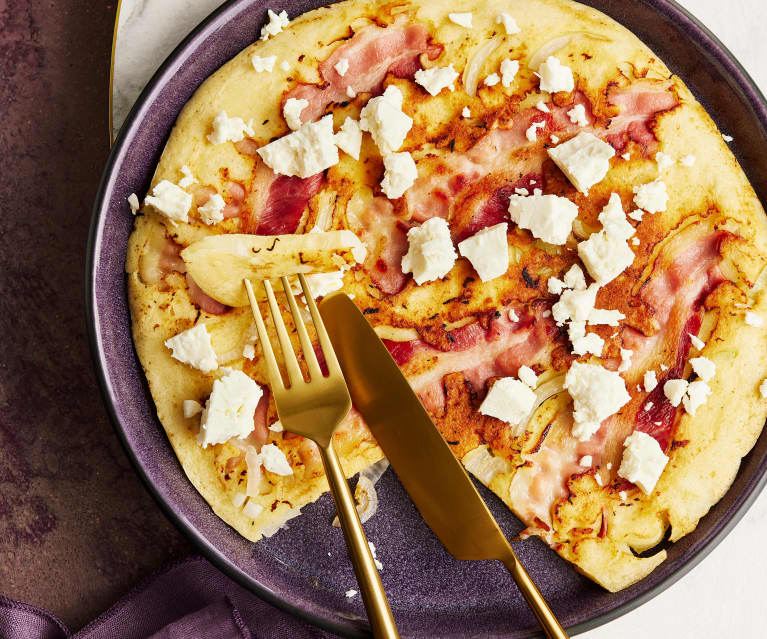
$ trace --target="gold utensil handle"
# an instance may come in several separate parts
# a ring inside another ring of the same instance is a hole
[[[327,478],[335,503],[348,550],[358,582],[374,637],[382,639],[398,639],[399,636],[385,592],[361,524],[350,489],[333,446],[332,438],[327,447],[319,446]]]
[[[509,555],[502,561],[510,573],[540,624],[545,634],[548,639],[568,639],[568,635],[559,622],[525,569],[519,561],[509,546]]]

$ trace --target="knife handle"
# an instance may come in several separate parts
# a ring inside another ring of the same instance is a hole
[[[348,550],[357,579],[374,637],[378,639],[400,639],[387,598],[367,540],[359,518],[353,498],[339,460],[333,447],[332,437],[326,448],[318,444],[328,481],[335,503]]]
[[[537,619],[548,639],[568,639],[568,635],[561,625],[525,569],[509,545],[507,556],[502,560]]]

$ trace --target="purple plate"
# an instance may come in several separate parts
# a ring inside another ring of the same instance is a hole
[[[105,401],[119,435],[143,480],[169,518],[224,572],[270,602],[324,628],[345,636],[370,636],[360,598],[346,599],[343,592],[357,585],[338,529],[329,526],[334,510],[328,494],[311,506],[285,530],[255,545],[241,537],[215,515],[186,478],[159,423],[131,338],[124,269],[127,241],[134,222],[125,199],[131,192],[145,193],[166,140],[180,110],[204,79],[256,38],[267,8],[286,8],[292,17],[326,3],[319,0],[300,0],[289,5],[283,0],[232,0],[210,16],[168,58],[140,96],[114,144],[95,203],[89,241],[86,288],[87,320],[92,350]],[[538,632],[535,621],[504,568],[497,562],[457,562],[446,552],[420,518],[393,473],[387,472],[380,482],[381,507],[365,528],[384,565],[382,577],[403,637],[532,637]],[[669,0],[595,0],[588,3],[630,28],[681,76],[723,130],[736,136],[733,148],[762,201],[767,201],[767,107],[761,92],[724,46],[688,13]],[[746,511],[766,481],[767,435],[763,433],[725,497],[703,518],[695,532],[668,547],[668,559],[646,579],[619,593],[609,593],[580,575],[536,538],[517,543],[514,548],[557,615],[573,634],[601,625],[647,601],[685,574],[723,538]],[[512,537],[522,528],[519,522],[491,492],[480,488],[502,528]]]

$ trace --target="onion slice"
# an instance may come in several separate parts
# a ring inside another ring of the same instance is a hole
[[[378,504],[378,498],[375,484],[389,467],[388,459],[384,458],[360,471],[358,482],[356,486],[354,496],[357,503],[356,507],[361,523],[365,523],[377,512]],[[337,515],[331,524],[335,527],[340,527],[340,522]]]
[[[603,35],[591,32],[583,31],[574,31],[556,37],[549,40],[545,43],[533,54],[528,63],[528,67],[536,72],[541,63],[545,61],[550,56],[571,42],[575,38],[581,36],[588,37],[597,40],[610,42],[611,39]]]
[[[467,62],[462,75],[462,82],[467,94],[475,97],[479,80],[479,75],[485,62],[490,54],[499,44],[502,38],[498,37],[494,37],[478,47]]]
[[[564,385],[565,375],[557,375],[557,376],[540,384],[535,390],[536,399],[532,409],[515,430],[517,435],[524,432],[537,411],[547,400],[564,391]]]

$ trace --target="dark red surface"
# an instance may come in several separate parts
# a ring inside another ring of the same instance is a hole
[[[102,611],[142,578],[172,559],[188,554],[190,548],[157,508],[138,479],[110,425],[96,384],[87,343],[83,313],[84,254],[93,199],[108,151],[108,74],[115,3],[64,0],[54,3],[37,0],[0,0],[0,275],[0,594],[39,605],[61,617],[70,627],[77,628]]]

